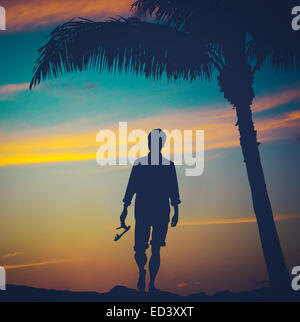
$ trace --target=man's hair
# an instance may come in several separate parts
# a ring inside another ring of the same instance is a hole
[[[164,145],[166,141],[166,133],[164,132],[160,129],[154,129],[152,130],[151,130],[148,136],[148,145],[150,150],[151,148],[151,144],[154,143],[155,145],[156,141],[155,143],[156,139],[158,144],[159,143],[159,150],[161,150]],[[155,141],[152,141],[153,140]]]

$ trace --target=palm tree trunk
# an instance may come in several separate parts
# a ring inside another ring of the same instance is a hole
[[[252,119],[252,113],[250,107],[246,105],[244,106],[236,106],[236,110],[240,135],[240,142],[246,166],[248,178],[251,190],[254,210],[256,217],[263,251],[269,276],[271,287],[278,292],[288,291],[290,286],[290,279],[284,260],[273,216],[271,205],[268,194],[261,162],[259,152],[257,138]]]
[[[237,124],[239,128],[240,136],[240,143],[246,166],[248,178],[252,195],[253,206],[256,217],[264,256],[271,286],[276,292],[287,292],[290,288],[290,278],[285,263],[278,236],[266,185],[258,147],[257,137],[252,118],[251,104],[254,97],[254,93],[252,88],[253,82],[253,74],[245,53],[245,35],[241,35],[239,39],[236,38],[228,47],[224,49],[225,67],[221,70],[218,81],[225,98],[236,108],[237,118]]]

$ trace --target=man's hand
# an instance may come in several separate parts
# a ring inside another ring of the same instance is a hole
[[[178,205],[173,206],[174,208],[174,215],[171,221],[171,227],[176,227],[176,226],[178,222]]]
[[[126,207],[125,204],[122,212],[120,218],[121,227],[124,228],[126,227],[125,220],[127,216],[127,205]]]
[[[176,227],[176,226],[178,222],[178,214],[174,214],[174,215],[171,221],[171,227]]]

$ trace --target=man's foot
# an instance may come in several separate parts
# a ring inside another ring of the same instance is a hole
[[[139,272],[139,277],[137,285],[137,287],[140,292],[144,292],[145,290],[145,280],[146,270],[143,270]]]
[[[153,293],[160,292],[160,290],[156,288],[155,287],[153,284],[149,284],[149,285],[148,289],[149,293]]]

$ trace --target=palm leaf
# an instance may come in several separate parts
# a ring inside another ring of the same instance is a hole
[[[137,0],[132,4],[131,9],[137,13],[137,14],[155,16],[156,19],[161,22],[169,23],[171,22],[176,25],[181,25],[185,21],[192,15],[201,12],[203,13],[202,19],[206,16],[204,11],[212,2],[216,2],[216,0],[213,1],[209,0],[171,0]]]
[[[148,78],[160,78],[165,72],[169,80],[179,78],[193,80],[199,77],[211,78],[214,63],[211,57],[208,45],[195,40],[193,35],[176,30],[165,25],[144,22],[134,17],[126,19],[121,17],[103,22],[95,22],[86,19],[72,20],[58,27],[50,34],[48,43],[39,50],[39,55],[34,68],[34,74],[29,88],[34,87],[48,77],[57,77],[62,74],[86,70],[94,70],[100,72],[107,70],[113,72],[131,72],[144,75]]]
[[[249,1],[231,0],[136,0],[132,6],[132,10],[141,15],[145,15],[149,14],[154,17],[159,21],[176,27],[187,32],[195,34],[197,33],[199,38],[209,41],[220,47],[232,44],[238,34],[249,35],[252,41],[248,44],[248,50],[249,58],[257,62],[255,69],[259,69],[263,64],[268,63],[276,70],[287,71],[300,71],[300,31],[294,31],[291,27],[292,16],[291,11],[294,6],[299,5],[299,0],[293,0],[276,1],[272,0],[253,0]]]
[[[300,31],[293,31],[291,24],[293,17],[291,13],[292,8],[298,4],[299,6],[299,1],[295,0],[287,0],[278,2],[269,0],[264,0],[264,5],[257,0],[248,4],[247,32],[252,36],[252,42],[251,46],[252,56],[257,59],[259,68],[263,64],[267,63],[276,70],[285,71],[300,71]]]

